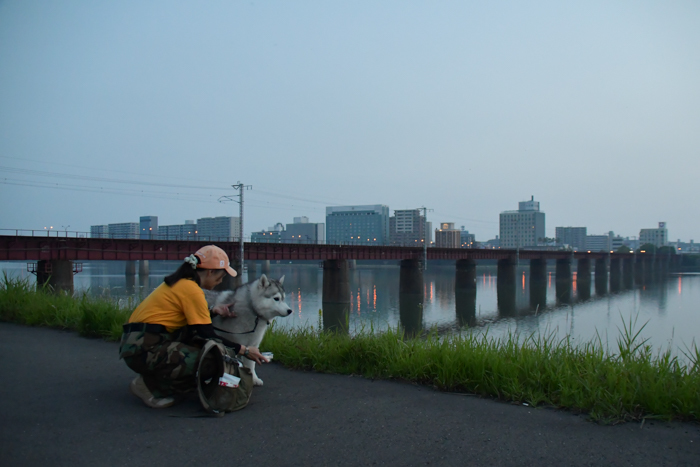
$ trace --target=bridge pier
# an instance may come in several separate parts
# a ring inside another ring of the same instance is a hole
[[[556,260],[556,274],[555,279],[557,282],[562,281],[571,281],[572,277],[571,266],[571,258],[562,258]]]
[[[149,261],[147,260],[139,260],[139,276],[148,276],[150,271],[149,265]]]
[[[257,276],[257,265],[254,261],[249,261],[247,265],[247,278],[248,282],[252,281],[253,279],[254,281]]]
[[[513,258],[504,259],[498,260],[497,285],[497,303],[499,315],[503,317],[508,317],[516,315],[516,269],[517,261]]]
[[[595,264],[595,285],[596,295],[601,296],[607,294],[608,277],[607,264],[607,258],[597,258]]]
[[[577,299],[580,301],[585,301],[590,299],[591,291],[591,268],[590,259],[586,258],[580,258],[577,263],[577,276],[576,285]]]
[[[69,260],[40,260],[37,264],[36,274],[38,287],[44,286],[55,293],[59,293],[64,292],[73,295],[74,290],[73,277],[73,263]]]
[[[611,292],[615,293],[620,291],[621,287],[622,280],[621,259],[617,258],[610,258],[610,288]]]
[[[264,274],[269,275],[270,271],[270,260],[264,260],[262,261],[261,262],[261,273]]]
[[[136,275],[137,267],[137,262],[134,260],[127,260],[129,261],[125,261],[125,274],[127,277],[130,276],[134,276]]]
[[[348,265],[347,260],[342,259],[338,260],[325,260],[323,263],[323,282],[322,303],[324,330],[344,333],[348,333],[348,328],[350,301],[350,290],[348,274]]]
[[[531,259],[530,262],[530,281],[546,281],[547,277],[547,259]]]
[[[422,261],[417,259],[406,259],[400,262],[399,306],[401,325],[404,331],[405,335],[413,337],[421,333],[423,328],[422,324],[424,295],[424,283]]]
[[[456,260],[455,289],[457,291],[467,291],[476,290],[476,261],[469,259]]]
[[[572,304],[572,280],[556,280],[555,285],[556,301],[558,305],[567,304]]]
[[[627,289],[633,288],[634,284],[634,259],[632,258],[622,259],[622,266],[623,286]]]

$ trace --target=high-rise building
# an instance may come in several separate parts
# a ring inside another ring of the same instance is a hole
[[[109,238],[126,239],[139,239],[139,223],[134,222],[132,223],[122,223],[108,224],[108,234]]]
[[[612,250],[612,238],[614,235],[611,230],[607,235],[587,235],[586,240],[586,250],[593,252],[599,252],[603,251],[606,252]]]
[[[158,238],[162,240],[177,240],[194,239],[198,236],[197,225],[193,220],[186,220],[184,224],[158,226]]]
[[[658,247],[662,247],[668,245],[668,233],[665,222],[658,222],[658,228],[654,229],[641,229],[639,236],[640,245],[648,244],[652,244]]]
[[[422,246],[424,240],[430,245],[432,240],[431,223],[426,221],[425,217],[421,215],[421,209],[412,209],[408,210],[395,210],[394,215],[389,218],[389,244],[400,246]]]
[[[454,223],[441,223],[440,228],[435,230],[435,247],[440,248],[461,248],[461,231],[454,228]]]
[[[140,239],[147,239],[156,238],[158,231],[158,216],[141,216],[139,224]]]
[[[321,244],[325,243],[325,223],[310,223],[308,217],[304,216],[293,218],[294,222],[290,224],[286,224],[286,230],[283,231],[281,235],[281,241],[284,243],[296,243],[317,244]]]
[[[251,242],[262,243],[282,243],[282,236],[284,232],[284,225],[278,222],[274,227],[270,227],[266,230],[251,233]]]
[[[238,241],[240,234],[240,218],[236,217],[218,216],[220,217],[209,217],[197,219],[197,224],[198,238],[205,241]]]
[[[461,248],[475,248],[476,246],[475,234],[468,233],[470,231],[465,230],[465,226],[461,226],[460,237],[460,242]]]
[[[545,236],[545,213],[540,211],[539,202],[534,201],[534,195],[531,200],[519,202],[519,211],[505,211],[500,213],[499,231],[500,235],[500,244],[501,248],[519,248],[537,246]]]
[[[90,234],[91,238],[108,238],[109,236],[109,229],[108,225],[93,225],[90,229]]]
[[[385,205],[359,205],[357,206],[338,206],[326,208],[326,241],[330,244],[353,244],[384,245],[389,241],[389,207]]]
[[[560,246],[568,245],[570,247],[575,251],[583,251],[587,249],[586,245],[587,229],[586,227],[556,227],[555,232],[556,244]]]

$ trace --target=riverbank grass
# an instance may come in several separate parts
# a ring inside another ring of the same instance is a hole
[[[13,278],[4,273],[0,285],[0,320],[33,326],[41,326],[76,331],[83,337],[99,337],[118,341],[122,333],[122,324],[126,322],[133,309],[132,302],[122,306],[118,302],[91,297],[86,292],[72,297],[64,293],[53,293],[47,288],[36,288],[26,279]]]
[[[516,334],[497,339],[483,334],[470,334],[439,336],[434,331],[423,338],[406,338],[399,328],[376,333],[374,329],[361,329],[352,335],[323,331],[319,328],[285,329],[271,326],[260,348],[273,352],[276,360],[291,368],[405,381],[432,386],[440,390],[472,394],[533,406],[548,406],[588,413],[595,421],[614,422],[650,418],[698,420],[700,412],[700,353],[697,348],[687,349],[684,364],[669,351],[656,352],[640,337],[644,327],[629,319],[620,333],[616,350],[605,349],[600,340],[574,346],[569,339],[557,340],[552,336],[533,335],[522,338]],[[0,320],[28,325],[74,330],[83,336],[120,340],[122,323],[126,323],[135,303],[124,304],[81,294],[75,297],[35,288],[25,280],[10,278],[5,274],[0,282]]]

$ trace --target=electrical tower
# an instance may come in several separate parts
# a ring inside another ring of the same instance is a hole
[[[243,231],[244,225],[243,221],[244,215],[244,191],[247,189],[252,189],[252,185],[245,185],[238,181],[236,185],[232,185],[233,188],[239,191],[238,200],[235,200],[233,196],[221,196],[218,201],[222,203],[230,201],[237,202],[239,205],[239,232],[240,254],[240,269],[241,281],[244,268],[244,244]]]

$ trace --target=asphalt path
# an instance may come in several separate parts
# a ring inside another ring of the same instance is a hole
[[[249,406],[241,411],[218,418],[207,417],[194,396],[169,409],[150,409],[127,391],[134,374],[118,357],[118,345],[79,337],[75,333],[0,323],[0,466],[84,466],[247,465],[272,466],[341,465],[539,465],[610,465],[661,466],[700,465],[700,424],[653,422],[603,426],[588,421],[585,416],[549,409],[509,404],[470,396],[437,392],[431,388],[391,381],[373,381],[359,377],[292,371],[272,362],[257,371],[266,385],[255,389]]]

